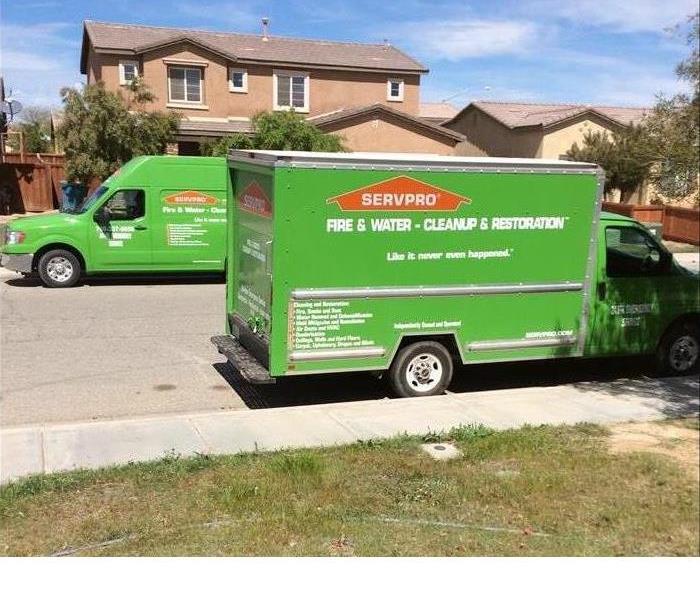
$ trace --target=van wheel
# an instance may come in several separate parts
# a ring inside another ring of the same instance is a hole
[[[662,339],[657,352],[657,363],[662,374],[673,375],[682,375],[692,372],[698,368],[698,359],[700,352],[700,338],[698,324],[690,322],[684,322],[672,328]]]
[[[389,370],[389,379],[392,387],[396,394],[403,397],[416,397],[436,395],[442,394],[451,381],[453,370],[453,363],[450,354],[441,343],[430,341],[413,343],[399,351]]]
[[[38,273],[44,285],[48,287],[57,288],[66,288],[75,285],[81,276],[81,268],[80,263],[77,258],[72,252],[62,249],[55,249],[47,252],[41,256],[38,265]]]

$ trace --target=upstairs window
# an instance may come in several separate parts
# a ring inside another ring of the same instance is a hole
[[[170,66],[168,69],[168,76],[169,102],[202,104],[202,69],[198,67],[190,67]]]
[[[309,75],[305,73],[287,72],[277,71],[273,73],[273,106],[275,110],[288,110],[292,109],[298,112],[309,112]]]
[[[119,75],[120,85],[129,85],[133,81],[139,76],[138,67],[138,61],[119,61]]]
[[[231,68],[229,71],[229,91],[234,92],[243,93],[247,92],[248,85],[247,78],[247,70],[235,68]]]
[[[404,81],[401,79],[389,79],[387,83],[387,100],[399,102],[404,100]]]

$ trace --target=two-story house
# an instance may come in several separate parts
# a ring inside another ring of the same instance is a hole
[[[355,43],[288,38],[268,35],[266,22],[260,35],[229,33],[85,21],[84,25],[80,65],[89,85],[101,80],[109,90],[119,90],[139,76],[157,97],[153,109],[177,111],[181,116],[177,140],[179,154],[196,154],[203,139],[239,132],[250,133],[252,116],[262,111],[293,110],[302,114],[322,129],[343,136],[347,148],[357,151],[406,151],[451,154],[464,135],[420,118],[419,92],[421,75],[428,72],[424,66],[392,45]]]

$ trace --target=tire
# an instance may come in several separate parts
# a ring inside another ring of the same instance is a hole
[[[667,375],[682,375],[694,372],[698,370],[700,350],[700,329],[697,322],[687,321],[673,327],[665,334],[660,343],[657,353],[657,364],[661,373]]]
[[[403,397],[417,397],[439,395],[443,393],[451,381],[453,373],[453,362],[449,352],[441,343],[430,341],[425,341],[412,344],[400,350],[396,356],[389,370],[389,380],[392,388],[397,395]]]
[[[65,288],[74,286],[80,278],[81,274],[81,268],[80,263],[76,256],[70,251],[63,249],[55,249],[47,252],[40,257],[38,264],[38,273],[41,280],[46,287],[57,288]]]

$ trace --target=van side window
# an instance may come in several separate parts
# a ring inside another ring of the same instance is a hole
[[[627,277],[655,275],[661,273],[662,251],[651,235],[636,227],[628,226],[606,227],[606,274],[611,277]]]
[[[106,205],[110,212],[110,218],[113,220],[133,220],[145,216],[145,195],[143,190],[119,190],[107,201]]]

